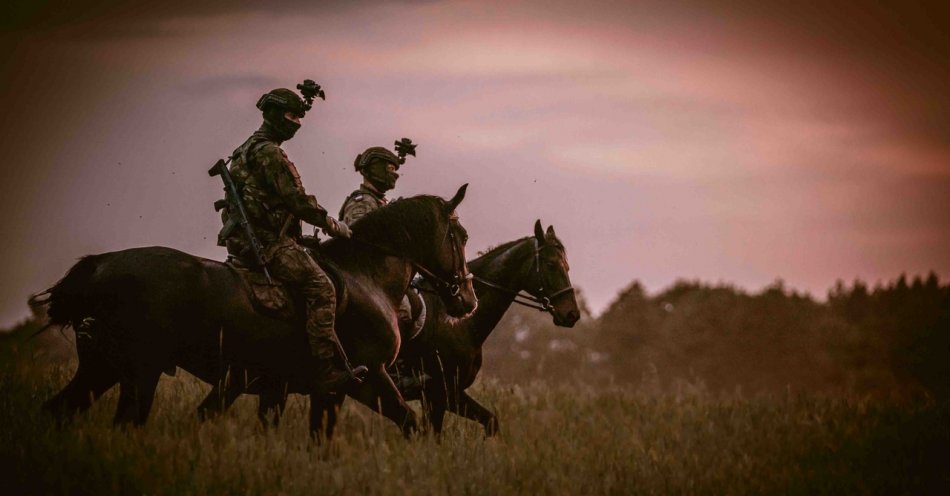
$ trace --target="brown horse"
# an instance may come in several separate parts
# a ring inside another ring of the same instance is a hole
[[[225,392],[217,406],[225,407],[243,392],[257,392],[275,380],[295,391],[311,393],[313,366],[306,337],[301,305],[291,321],[258,312],[242,279],[230,266],[160,246],[88,256],[80,260],[60,282],[42,294],[38,300],[49,304],[50,325],[71,326],[77,334],[78,370],[66,388],[45,403],[44,407],[63,418],[88,409],[93,400],[118,382],[121,392],[114,422],[142,424],[147,420],[160,374],[178,366]],[[339,268],[349,301],[339,309],[337,333],[352,362],[370,367],[368,379],[349,394],[395,421],[407,435],[417,430],[417,421],[386,372],[401,347],[395,310],[416,271],[423,271],[439,279],[439,294],[452,315],[464,316],[475,308],[477,302],[465,262],[464,247],[467,237],[454,212],[466,193],[464,185],[450,201],[424,195],[394,202],[370,214],[353,227],[353,239],[335,239],[325,243],[324,255]],[[334,398],[311,394],[311,429],[331,436]],[[214,402],[205,402],[214,411]]]
[[[445,412],[449,411],[483,424],[488,435],[494,435],[498,429],[498,417],[467,394],[466,390],[474,381],[482,365],[482,345],[513,302],[550,312],[557,326],[572,327],[581,317],[568,273],[569,267],[564,247],[551,226],[544,232],[539,220],[534,227],[534,235],[504,244],[469,262],[479,300],[478,307],[470,317],[462,319],[453,318],[450,309],[436,297],[436,287],[427,281],[420,284],[427,306],[427,321],[417,337],[404,343],[400,351],[403,373],[430,376],[422,390],[404,392],[406,399],[424,399],[425,418],[436,434],[441,433]],[[286,393],[272,390],[261,392],[260,412],[276,411],[279,415],[286,401]],[[345,398],[341,395],[338,399],[337,410]]]

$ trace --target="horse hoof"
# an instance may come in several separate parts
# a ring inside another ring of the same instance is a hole
[[[404,422],[402,428],[403,434],[406,439],[410,439],[416,435],[419,431],[419,425],[417,420],[414,415],[412,416],[408,416]]]

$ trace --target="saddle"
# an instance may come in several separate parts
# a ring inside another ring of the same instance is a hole
[[[239,276],[247,288],[252,303],[256,310],[266,315],[285,320],[291,320],[299,316],[305,308],[305,304],[298,293],[276,279],[269,280],[261,268],[248,266],[235,257],[229,256],[225,263]],[[348,293],[338,266],[330,261],[323,259],[316,259],[318,264],[328,276],[335,289],[336,301],[336,312],[338,316],[344,311],[348,302]]]
[[[427,309],[425,301],[415,287],[411,285],[400,305],[398,313],[399,318],[398,323],[403,340],[412,340],[418,336],[425,324],[427,313]]]
[[[229,257],[225,262],[241,279],[247,288],[255,309],[264,314],[284,320],[293,320],[306,307],[299,294],[276,279],[271,282],[260,268],[248,266],[235,257]],[[415,288],[410,288],[405,300],[408,300],[407,319],[400,318],[398,323],[401,335],[407,340],[413,339],[422,331],[426,318],[426,308],[424,300]],[[348,304],[348,292],[338,266],[328,260],[317,258],[316,261],[328,276],[335,289],[336,299],[336,313],[339,318]],[[403,315],[402,308],[399,316]]]

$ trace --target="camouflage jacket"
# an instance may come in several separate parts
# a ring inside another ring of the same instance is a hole
[[[343,222],[349,225],[368,213],[377,209],[389,203],[385,196],[373,188],[363,184],[346,198],[340,210],[339,217]]]
[[[243,144],[235,150],[230,167],[230,172],[238,189],[242,195],[242,201],[248,216],[248,220],[260,242],[267,248],[282,236],[296,240],[302,235],[301,220],[317,227],[327,227],[327,211],[319,205],[315,197],[306,193],[296,168],[278,144],[263,126]],[[234,227],[238,214],[229,195],[229,207],[224,209],[222,216],[225,227],[222,233],[230,254],[247,256],[248,243],[243,229]],[[224,233],[231,224],[231,230]]]

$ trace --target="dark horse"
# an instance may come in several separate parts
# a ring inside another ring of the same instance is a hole
[[[470,317],[463,319],[452,318],[452,310],[435,296],[435,287],[429,283],[421,283],[427,307],[427,321],[417,337],[404,343],[399,355],[408,372],[416,375],[429,374],[423,390],[405,394],[406,399],[423,399],[425,417],[436,434],[441,432],[446,410],[483,424],[488,435],[496,434],[499,422],[494,414],[468,395],[466,389],[472,385],[482,365],[482,345],[513,302],[520,303],[551,313],[555,325],[571,328],[581,317],[568,273],[569,267],[564,247],[550,226],[545,233],[539,220],[534,227],[534,235],[506,243],[469,262],[479,300],[478,307]],[[286,400],[286,394],[261,394],[260,409],[281,411]]]
[[[69,384],[43,406],[63,418],[88,409],[94,399],[119,382],[121,388],[115,423],[145,423],[160,374],[178,366],[227,393],[220,401],[204,401],[208,411],[225,406],[243,392],[266,394],[278,383],[293,391],[309,393],[313,369],[300,305],[294,319],[280,319],[257,311],[242,277],[231,266],[162,247],[148,247],[90,256],[81,259],[62,280],[44,293],[52,325],[71,326],[77,334],[78,370]],[[439,292],[451,314],[461,316],[473,311],[477,302],[464,259],[465,231],[454,212],[466,193],[464,185],[449,202],[435,196],[419,196],[394,202],[370,214],[353,227],[352,239],[335,239],[323,244],[321,253],[338,267],[347,296],[338,309],[338,335],[352,362],[370,367],[367,380],[349,394],[396,422],[407,435],[417,429],[416,419],[385,371],[401,348],[395,311],[415,272],[431,273],[439,282]],[[311,393],[311,430],[331,436],[335,398]]]
[[[424,383],[423,398],[416,396],[405,399],[423,399],[425,417],[436,434],[441,433],[445,412],[449,411],[482,424],[488,435],[494,435],[499,428],[496,415],[465,392],[474,382],[482,365],[482,346],[513,302],[525,304],[550,313],[556,326],[572,327],[581,317],[568,272],[569,267],[564,247],[550,225],[545,233],[539,220],[534,227],[534,235],[506,243],[469,262],[469,267],[474,275],[476,293],[480,304],[470,317],[463,319],[448,318],[453,313],[435,295],[434,286],[429,284],[425,296],[428,312],[427,322],[417,338],[406,343],[399,355],[415,375],[425,373],[432,377]]]

